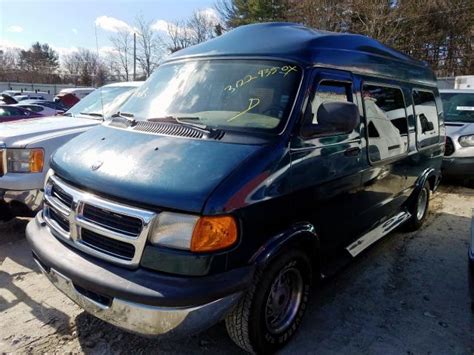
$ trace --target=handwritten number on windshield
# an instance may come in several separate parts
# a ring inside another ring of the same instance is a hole
[[[257,71],[257,75],[252,75],[248,74],[243,78],[236,81],[234,85],[227,85],[223,90],[233,93],[239,88],[255,80],[272,76],[278,74],[282,74],[285,78],[289,73],[298,71],[297,66],[291,65],[287,65],[280,67],[274,67],[261,69]]]
[[[243,111],[240,112],[228,120],[228,122],[232,121],[240,116],[245,114],[251,110],[256,107],[260,104],[260,99],[258,98],[250,98],[248,107]]]

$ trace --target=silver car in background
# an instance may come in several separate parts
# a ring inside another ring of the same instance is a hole
[[[440,95],[443,103],[446,132],[446,141],[445,156],[443,160],[443,176],[450,178],[457,178],[470,180],[474,179],[474,90],[468,89],[462,90],[458,89],[440,90]]]
[[[49,161],[52,154],[61,146],[73,138],[89,129],[99,125],[106,119],[118,111],[121,106],[143,82],[127,82],[106,85],[96,90],[77,103],[62,116],[43,117],[0,124],[0,221],[5,221],[17,215],[29,215],[37,211],[41,208],[43,193],[42,191],[46,173],[49,169]]]

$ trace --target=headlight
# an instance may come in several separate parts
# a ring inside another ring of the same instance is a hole
[[[462,147],[470,147],[474,146],[474,135],[469,135],[465,136],[461,136],[459,139],[459,142]]]
[[[210,252],[226,248],[234,244],[237,240],[237,225],[233,217],[229,216],[203,217],[165,212],[163,212],[158,215],[153,228],[150,234],[149,240],[152,244],[162,246],[179,249],[188,250],[195,252]]]
[[[190,249],[190,243],[195,225],[199,217],[190,215],[163,212],[158,215],[150,236],[150,242],[155,245],[159,245],[179,249]]]
[[[7,149],[6,159],[7,161],[7,172],[16,173],[38,173],[42,172],[44,164],[44,150],[40,148],[35,148],[33,149]]]

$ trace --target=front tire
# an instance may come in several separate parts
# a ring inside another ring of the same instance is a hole
[[[6,204],[2,202],[0,202],[0,224],[3,223],[5,223],[9,221],[14,218],[14,216],[12,212],[10,207]]]
[[[412,215],[410,219],[407,223],[407,227],[408,231],[415,231],[419,229],[422,225],[427,217],[429,208],[430,192],[430,186],[427,181],[418,194],[412,208],[410,212]]]
[[[311,262],[306,254],[300,250],[294,249],[281,254],[269,265],[264,269],[258,271],[251,287],[242,297],[237,305],[226,317],[226,325],[229,335],[234,342],[243,349],[252,353],[272,353],[285,345],[295,333],[300,325],[307,306],[310,293],[312,274]]]

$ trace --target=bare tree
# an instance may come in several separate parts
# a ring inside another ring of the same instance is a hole
[[[216,21],[217,20],[204,11],[196,10],[188,20],[182,21],[178,21],[168,24],[167,32],[169,39],[169,43],[167,44],[167,48],[171,53],[181,49],[204,42],[217,36],[223,34],[223,27]]]
[[[167,34],[169,38],[169,42],[167,45],[167,49],[172,53],[192,45],[192,37],[189,28],[187,28],[186,23],[182,21],[176,21],[172,23],[168,23],[167,30]]]
[[[149,77],[158,64],[159,60],[163,54],[163,50],[161,46],[162,41],[153,29],[151,21],[146,21],[142,16],[138,16],[136,22],[137,60],[144,73],[145,77]]]
[[[63,66],[69,73],[69,74],[75,78],[75,83],[88,86],[93,85],[100,86],[104,84],[108,73],[108,69],[101,59],[98,54],[88,49],[81,48],[77,51],[67,55],[63,56]]]
[[[192,44],[198,44],[204,42],[215,37],[215,26],[217,25],[214,20],[208,16],[205,12],[199,11],[195,11],[187,22],[187,27],[189,28]]]
[[[0,80],[6,80],[6,78],[18,68],[19,60],[19,50],[17,49],[7,48],[0,51]]]
[[[120,66],[125,80],[128,81],[129,79],[130,68],[132,63],[133,47],[133,37],[132,33],[126,30],[122,30],[115,35],[109,38],[117,54],[116,55],[117,62]]]

